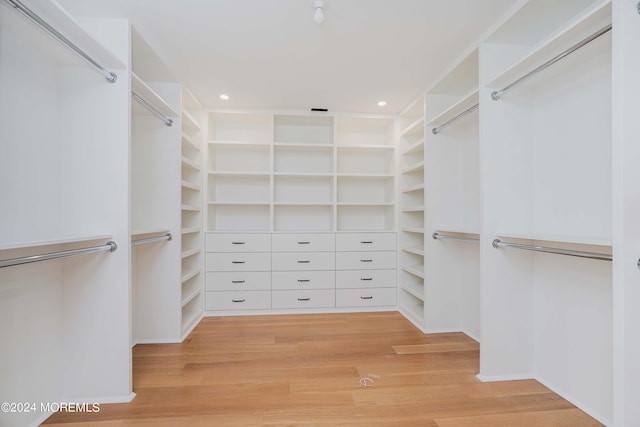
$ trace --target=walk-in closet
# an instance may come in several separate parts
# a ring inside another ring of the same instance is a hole
[[[632,427],[640,425],[640,126],[640,5],[636,0],[489,0],[423,1],[285,0],[281,3],[235,2],[88,0],[2,0],[0,10],[0,425],[13,427],[71,423],[188,422],[264,425],[345,423],[342,414],[367,425],[367,408],[385,408],[381,421],[430,425],[597,425]],[[318,376],[318,389],[305,389],[294,376],[280,382],[270,377],[288,357],[306,362]],[[289,414],[278,404],[250,412],[257,399],[234,393],[257,382],[263,391],[297,402]],[[186,417],[172,406],[195,390],[204,400]],[[411,400],[411,392],[420,398],[443,392],[456,407]],[[212,409],[222,383],[239,402]],[[241,373],[238,366],[264,356],[265,372]],[[170,402],[150,397],[153,387],[174,390]],[[325,412],[310,411],[311,400],[328,405]],[[154,419],[153,401],[166,407]],[[82,408],[73,415],[60,401]],[[425,418],[414,408],[425,404]]]

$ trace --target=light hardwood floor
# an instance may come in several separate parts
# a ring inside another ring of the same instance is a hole
[[[534,380],[482,383],[476,378],[479,362],[479,348],[477,343],[461,333],[424,335],[397,312],[373,313],[230,317],[206,317],[183,344],[155,345],[136,345],[133,351],[133,385],[137,396],[131,404],[102,405],[99,413],[56,413],[45,422],[46,427],[94,426],[99,427],[144,426],[286,426],[290,425],[393,426],[436,426],[440,427],[487,426],[601,426],[597,422]],[[360,383],[362,377],[372,378],[364,388]]]

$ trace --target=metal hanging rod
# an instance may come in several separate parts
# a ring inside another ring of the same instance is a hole
[[[432,129],[432,133],[435,135],[455,121],[469,114],[475,110],[479,108],[479,103],[478,103],[473,106],[447,121],[441,125]]]
[[[172,233],[168,233],[162,236],[161,236],[143,239],[133,240],[131,243],[132,246],[142,245],[145,244],[152,243],[165,240],[170,241],[172,240]]]
[[[115,252],[117,248],[117,243],[110,241],[104,245],[79,249],[63,251],[17,258],[4,260],[0,260],[0,268],[50,260],[70,257],[87,254],[107,251],[111,252]]]
[[[149,111],[164,122],[166,126],[171,127],[174,121],[163,114],[157,109],[152,105],[133,91],[131,93],[133,99],[140,103],[143,107]]]
[[[438,240],[436,239],[447,240],[454,240],[472,242],[478,242],[479,238],[462,237],[454,236],[447,235],[438,233],[439,232],[435,232],[432,234],[432,238]]]
[[[505,242],[503,242],[499,239],[495,239],[492,244],[494,248],[506,247],[510,247],[525,250],[556,254],[600,260],[612,261],[612,255],[590,252],[547,247],[520,244]]]
[[[612,29],[612,25],[610,24],[578,43],[531,71],[500,90],[494,91],[491,94],[491,98],[495,101],[499,100],[501,97],[512,89],[548,67],[583,47],[608,32]]]
[[[117,74],[108,70],[103,67],[92,58],[36,14],[21,2],[18,0],[4,0],[10,5],[42,29],[52,37],[70,50],[102,75],[104,76],[108,83],[115,83],[117,80]]]

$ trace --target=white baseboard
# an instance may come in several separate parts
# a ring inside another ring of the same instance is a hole
[[[175,344],[183,342],[181,340],[173,339],[142,339],[140,340],[136,340],[133,345],[132,347],[138,344]]]
[[[426,329],[425,332],[427,334],[431,334],[450,333],[458,333],[463,332],[458,328],[444,328],[442,329]]]
[[[516,374],[510,375],[512,374],[504,375],[486,375],[478,374],[476,377],[483,382],[490,382],[507,381],[522,380],[535,379],[534,374]]]

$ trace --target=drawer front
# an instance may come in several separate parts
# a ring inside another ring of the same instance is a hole
[[[395,269],[396,265],[396,251],[379,251],[377,252],[342,252],[336,255],[336,269],[341,270],[355,270],[378,269]]]
[[[206,272],[205,287],[207,291],[244,291],[271,290],[271,274],[268,272]]]
[[[335,234],[274,234],[272,237],[272,252],[310,252],[335,251]]]
[[[207,233],[205,236],[205,252],[271,252],[271,234],[229,234]]]
[[[271,254],[267,253],[206,253],[206,271],[270,271],[271,267]]]
[[[205,309],[211,311],[234,310],[246,310],[269,309],[271,306],[271,291],[225,291],[223,292],[206,292],[206,298]]]
[[[336,288],[359,288],[396,287],[396,270],[344,270],[342,271],[336,271]]]
[[[272,289],[287,290],[316,289],[335,289],[335,271],[281,271],[281,272],[272,272]]]
[[[336,251],[391,251],[396,250],[396,233],[341,233],[336,235]]]
[[[303,253],[273,253],[272,267],[274,271],[290,271],[313,270],[335,270],[335,252],[305,252]]]
[[[272,292],[272,307],[276,309],[313,308],[322,308],[335,307],[335,290],[279,290]]]
[[[336,290],[336,307],[362,307],[385,306],[396,306],[396,288],[370,288],[368,289],[340,289]]]

